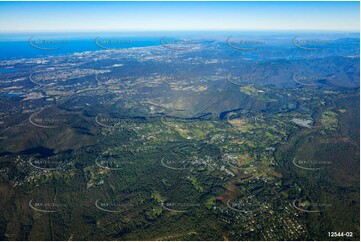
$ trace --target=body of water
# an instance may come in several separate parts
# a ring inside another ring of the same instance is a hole
[[[36,36],[30,36],[27,38],[22,38],[20,39],[16,38],[12,39],[8,37],[0,36],[0,60],[6,60],[28,58],[35,58],[52,56],[76,53],[76,52],[95,51],[107,49],[118,49],[140,47],[155,46],[160,45],[160,37],[103,37],[99,36],[83,38],[75,38],[73,39],[68,37],[64,38],[58,38],[55,36],[45,36],[44,38]],[[7,72],[7,70],[1,70],[1,72]]]

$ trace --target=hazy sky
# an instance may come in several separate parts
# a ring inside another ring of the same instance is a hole
[[[154,30],[330,30],[353,31],[359,32],[360,26],[359,2],[0,2],[0,32],[15,31],[50,31],[93,30],[124,30],[131,31]]]

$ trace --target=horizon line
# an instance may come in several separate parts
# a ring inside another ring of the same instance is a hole
[[[63,30],[4,30],[0,30],[0,33],[13,33],[36,32],[40,32],[38,33],[45,32],[63,33],[80,32],[161,32],[165,31],[176,32],[220,32],[222,31],[237,32],[235,31],[244,32],[248,31],[253,32],[290,32],[288,31],[299,32],[305,31],[312,32],[331,32],[354,33],[360,33],[360,29],[355,30],[349,29],[344,30],[336,29],[196,29],[198,30],[192,29],[181,29],[177,30],[171,29],[146,29],[142,30],[142,29],[137,30],[117,29],[65,29]]]

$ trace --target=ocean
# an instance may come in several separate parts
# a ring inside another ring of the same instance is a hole
[[[111,49],[156,46],[162,45],[161,40],[165,35],[168,41],[185,38],[194,38],[195,40],[200,37],[204,39],[213,39],[225,43],[228,36],[240,36],[245,39],[250,38],[263,39],[270,42],[275,40],[279,41],[281,40],[286,41],[289,46],[293,47],[290,42],[295,36],[299,36],[309,38],[324,38],[328,39],[349,38],[355,38],[359,39],[359,33],[313,33],[291,32],[250,32],[216,31],[214,32],[121,32],[107,32],[55,33],[0,33],[0,60],[12,60],[26,58],[36,58],[77,53],[75,52],[94,51],[110,48]]]
[[[110,36],[103,36],[94,34],[94,36],[84,36],[78,37],[49,35],[43,36],[38,35],[0,34],[0,60],[12,60],[26,58],[37,58],[69,54],[87,51],[94,51],[108,49],[112,49],[140,47],[154,46],[161,45],[160,41],[161,37],[136,37],[132,36],[128,37],[124,36],[120,37]]]

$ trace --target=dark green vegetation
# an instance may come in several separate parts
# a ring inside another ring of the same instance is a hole
[[[6,74],[4,80],[24,78],[21,83],[28,93],[17,97],[1,96],[0,191],[0,240],[359,240],[359,110],[359,85],[355,80],[359,75],[359,57],[351,56],[350,50],[359,51],[352,40],[344,40],[348,48],[331,45],[327,50],[308,52],[298,49],[282,49],[277,55],[288,53],[287,57],[269,58],[270,53],[279,46],[244,53],[219,43],[208,46],[206,41],[201,49],[181,51],[151,47],[132,50],[119,50],[84,54],[85,61],[74,55],[50,58],[44,65],[17,63],[10,64],[23,72]],[[353,236],[329,237],[328,232],[351,232]],[[58,71],[35,72],[56,66]],[[294,70],[307,78],[294,79]],[[2,61],[3,66],[11,65]],[[4,85],[3,90],[12,85]],[[32,73],[31,80],[26,76]]]

